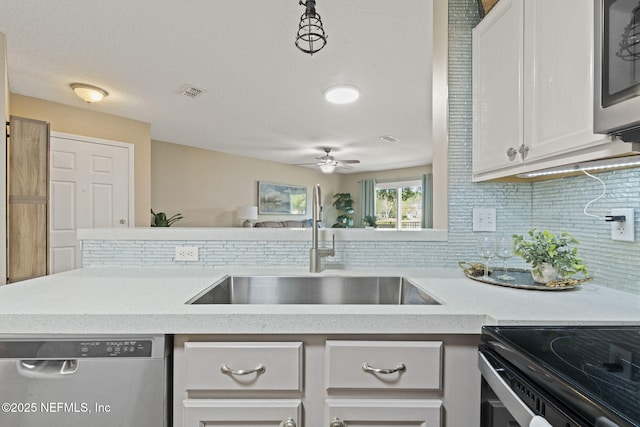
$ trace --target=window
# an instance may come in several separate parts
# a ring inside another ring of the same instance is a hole
[[[376,182],[376,223],[379,228],[391,228],[399,230],[406,229],[420,229],[422,221],[423,192],[421,180],[408,180],[404,181],[384,182]]]

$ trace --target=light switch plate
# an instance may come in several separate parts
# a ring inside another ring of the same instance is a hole
[[[496,232],[496,208],[473,208],[473,231],[483,231]]]

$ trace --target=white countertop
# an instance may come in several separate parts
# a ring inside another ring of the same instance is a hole
[[[440,305],[414,306],[360,305],[184,305],[186,301],[226,274],[261,275],[309,275],[306,269],[209,270],[193,269],[91,269],[81,269],[0,287],[0,334],[123,334],[169,333],[256,334],[366,334],[370,333],[435,334],[478,334],[482,325],[511,324],[633,324],[640,325],[640,296],[617,291],[588,282],[573,290],[557,291],[534,291],[501,287],[482,283],[466,278],[460,269],[380,270],[330,270],[319,273],[323,275],[401,275],[409,278],[444,304]]]

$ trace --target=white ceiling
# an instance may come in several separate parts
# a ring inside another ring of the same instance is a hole
[[[358,172],[423,165],[431,163],[431,0],[317,0],[317,9],[329,37],[327,47],[313,56],[300,52],[294,45],[298,24],[304,9],[296,0],[125,0],[94,1],[78,0],[0,0],[0,30],[7,38],[10,92],[151,123],[152,139],[292,164],[309,163],[324,154],[321,147],[332,147],[336,159],[358,159],[362,162],[348,172]],[[350,105],[329,105],[323,98],[323,89],[342,82],[361,88],[361,99]],[[110,93],[100,104],[86,104],[75,96],[69,86],[74,81],[102,87]],[[187,83],[207,92],[194,99],[176,92]],[[401,141],[392,143],[382,141],[379,136],[392,135]]]

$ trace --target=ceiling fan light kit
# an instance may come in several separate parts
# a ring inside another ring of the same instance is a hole
[[[359,98],[360,92],[358,88],[354,86],[350,85],[338,85],[327,88],[324,93],[325,99],[329,102],[335,104],[346,104],[354,102]]]
[[[328,163],[325,163],[319,164],[319,168],[323,173],[328,174],[332,173],[335,169],[336,165],[332,162]]]

